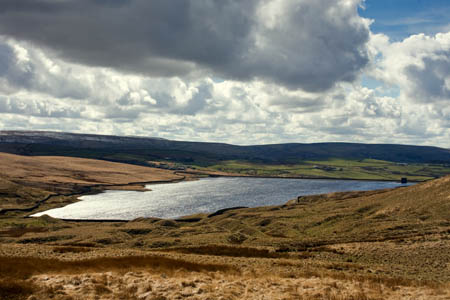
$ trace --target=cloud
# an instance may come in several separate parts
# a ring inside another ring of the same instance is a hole
[[[179,8],[167,1],[47,0],[5,0],[0,3],[0,84],[0,129],[34,129],[106,134],[152,136],[182,140],[225,142],[243,144],[335,141],[385,143],[431,144],[450,147],[449,64],[449,33],[432,36],[415,35],[399,42],[391,42],[387,36],[380,34],[368,36],[368,23],[356,14],[357,1],[252,0],[244,3],[230,0],[218,1],[179,1]],[[362,86],[360,74],[364,71],[380,85],[370,88]],[[149,35],[155,27],[168,34]],[[151,6],[152,20],[143,18]],[[128,22],[134,12],[140,22]],[[69,26],[80,24],[69,36]],[[78,14],[83,6],[87,15]],[[99,21],[92,17],[99,13]]]
[[[450,47],[447,51],[443,51],[440,53],[436,53],[438,57],[427,57],[422,60],[423,64],[422,66],[412,65],[406,67],[405,71],[406,75],[410,78],[414,87],[411,92],[417,92],[415,99],[418,99],[423,101],[446,100],[450,101]]]
[[[279,84],[292,89],[302,89],[315,92],[329,89],[339,82],[352,82],[368,62],[366,46],[369,36],[368,21],[359,17],[356,8],[360,0],[253,0],[241,1],[237,0],[215,1],[208,0],[152,1],[141,0],[119,1],[69,0],[61,1],[35,0],[3,0],[0,4],[0,33],[15,39],[29,41],[45,47],[66,60],[87,65],[112,68],[123,71],[157,77],[213,75],[227,79],[246,81],[257,79]]]
[[[81,118],[83,107],[73,107],[61,104],[58,100],[53,100],[34,98],[37,96],[31,95],[17,95],[13,97],[1,96],[0,94],[0,113],[16,114],[20,115],[33,116],[45,118]]]
[[[76,80],[73,68],[68,68],[62,69],[57,62],[51,59],[41,51],[23,47],[23,46],[10,40],[0,39],[0,91],[7,93],[12,93],[18,90],[29,90],[52,95],[59,98],[85,99],[92,92],[87,84],[80,84],[81,80]]]
[[[384,95],[378,90],[363,87],[358,84],[338,84],[332,89],[319,93],[314,93],[291,89],[261,81],[243,82],[228,80],[216,81],[208,77],[199,79],[173,78],[151,78],[135,75],[125,74],[101,67],[88,67],[66,62],[24,42],[0,39],[0,46],[8,50],[0,53],[0,61],[8,61],[8,67],[0,76],[0,107],[0,129],[25,129],[58,130],[76,132],[92,132],[108,134],[154,136],[182,140],[211,141],[250,144],[290,142],[342,141],[363,142],[386,142],[449,145],[450,109],[443,100],[429,103],[408,101],[405,97],[396,98]],[[23,71],[31,81],[14,80],[12,73],[21,75]],[[74,86],[83,91],[83,98],[76,93],[67,92]],[[378,67],[384,65],[384,60],[380,60]]]
[[[418,103],[450,102],[450,32],[446,33],[439,33],[433,36],[428,36],[424,34],[413,35],[399,42],[390,43],[387,37],[381,34],[375,35],[371,40],[373,54],[377,54],[380,56],[371,74],[378,79],[383,81],[389,85],[397,85],[400,89],[403,97]]]

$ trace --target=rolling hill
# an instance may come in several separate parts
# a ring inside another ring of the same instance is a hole
[[[207,166],[221,161],[238,160],[267,164],[288,164],[308,160],[325,160],[333,158],[350,159],[372,159],[400,163],[421,163],[450,164],[450,150],[436,147],[387,144],[328,143],[321,143],[307,144],[299,143],[245,146],[217,143],[174,141],[157,138],[128,137],[101,135],[30,131],[0,131],[0,152],[4,152],[25,155],[51,155],[96,158],[113,161],[119,161],[137,164],[144,164],[148,161],[155,160],[169,160],[177,162]]]

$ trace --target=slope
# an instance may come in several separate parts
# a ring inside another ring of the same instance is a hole
[[[56,155],[71,156],[123,161],[145,164],[145,161],[167,159],[187,163],[193,163],[199,165],[208,165],[217,161],[232,160],[244,160],[255,162],[272,164],[277,163],[294,163],[306,160],[324,160],[332,158],[359,159],[373,159],[406,163],[450,163],[450,150],[437,147],[381,144],[331,143],[301,144],[300,143],[250,146],[240,146],[221,143],[214,143],[175,141],[153,138],[109,136],[65,133],[45,132],[0,131],[0,151],[25,155]]]

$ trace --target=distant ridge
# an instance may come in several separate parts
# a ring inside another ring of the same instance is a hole
[[[0,132],[0,141],[4,142],[13,141],[16,139],[20,140],[20,139],[24,140],[27,139],[32,143],[35,139],[37,142],[46,137],[49,138],[64,140],[91,140],[106,141],[116,143],[120,142],[125,139],[147,139],[166,140],[163,138],[150,137],[132,136],[119,136],[109,135],[87,134],[70,133],[64,132],[42,131],[20,131],[4,130]]]
[[[207,164],[211,162],[225,160],[244,160],[263,163],[295,163],[305,160],[323,160],[332,158],[355,159],[374,159],[402,163],[433,163],[446,164],[450,163],[450,149],[428,146],[422,146],[387,144],[333,143],[294,143],[247,146],[240,146],[222,143],[175,141],[159,138],[85,134],[44,131],[0,131],[0,152],[4,152],[23,155],[56,155],[94,158],[140,164],[144,164],[149,160],[168,159],[185,163],[195,162]]]

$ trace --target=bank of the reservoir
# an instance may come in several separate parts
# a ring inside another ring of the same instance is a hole
[[[108,191],[94,195],[88,195],[80,197],[82,201],[68,205],[64,207],[50,210],[34,215],[35,216],[46,214],[56,218],[66,219],[107,220],[130,220],[142,217],[172,218],[199,213],[210,213],[223,208],[241,206],[253,207],[283,204],[289,200],[304,195],[321,194],[335,192],[370,190],[390,188],[401,186],[398,182],[350,180],[312,179],[293,179],[242,177],[217,177],[215,178],[205,178],[194,181],[182,181],[176,184],[153,184],[148,186],[152,191],[145,192],[127,191]]]

